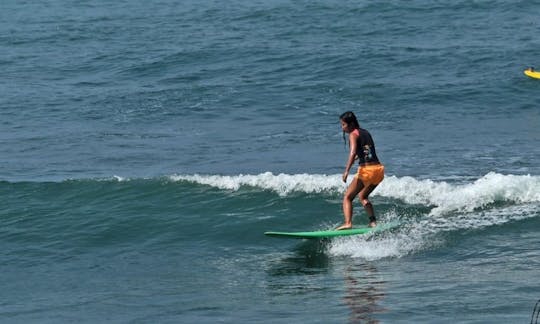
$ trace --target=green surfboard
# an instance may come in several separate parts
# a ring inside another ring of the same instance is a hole
[[[355,235],[361,235],[385,231],[390,229],[395,228],[400,225],[397,223],[388,223],[386,224],[380,224],[375,227],[368,227],[366,226],[343,230],[323,230],[319,231],[297,232],[288,232],[268,231],[263,234],[273,237],[285,238],[308,239],[320,239],[337,237]]]

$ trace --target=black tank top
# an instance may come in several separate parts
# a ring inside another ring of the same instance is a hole
[[[353,132],[358,132],[357,147],[357,154],[359,161],[360,165],[368,163],[369,164],[373,164],[380,163],[376,153],[375,145],[373,140],[370,134],[367,130],[361,128],[356,130]]]

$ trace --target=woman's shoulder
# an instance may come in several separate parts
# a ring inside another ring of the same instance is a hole
[[[362,128],[358,128],[360,129],[357,129],[359,135],[362,134],[370,135],[370,132],[366,129]]]

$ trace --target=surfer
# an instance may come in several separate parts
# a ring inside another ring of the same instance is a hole
[[[369,218],[369,227],[376,227],[376,219],[373,207],[369,200],[369,196],[377,186],[384,179],[384,166],[380,163],[376,154],[375,145],[370,133],[366,130],[361,128],[353,112],[347,111],[340,116],[340,120],[343,132],[343,136],[345,141],[345,133],[349,133],[349,154],[342,180],[346,183],[351,168],[355,160],[359,159],[359,167],[357,172],[344,195],[343,202],[344,224],[335,229],[339,230],[352,228],[353,205],[353,201],[357,194]]]

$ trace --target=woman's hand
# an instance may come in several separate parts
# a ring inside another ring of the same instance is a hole
[[[343,173],[342,178],[343,182],[345,182],[346,184],[347,180],[347,179],[349,172],[348,173],[347,171]]]

